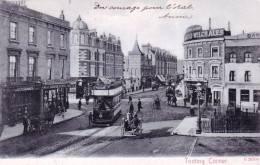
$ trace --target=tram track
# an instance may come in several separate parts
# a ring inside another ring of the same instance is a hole
[[[25,156],[31,157],[31,156],[35,157],[40,157],[48,155],[56,152],[72,145],[80,142],[91,137],[93,135],[99,132],[105,128],[98,128],[97,130],[92,133],[91,133],[86,136],[78,136],[76,135],[71,138],[64,140],[66,141],[61,141],[55,144],[56,145],[49,146],[45,146],[39,149],[35,150],[32,151],[24,155]],[[84,134],[84,130],[83,132],[82,130],[81,134]],[[85,131],[89,131],[89,129],[85,130]]]

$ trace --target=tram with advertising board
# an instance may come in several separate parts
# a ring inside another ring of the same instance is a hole
[[[93,89],[91,91],[91,95],[93,98],[93,111],[90,113],[89,118],[90,123],[88,124],[92,124],[96,126],[109,126],[113,124],[116,119],[120,116],[121,112],[121,97],[123,89],[122,82],[112,82],[109,80],[105,78],[98,78],[97,82],[93,85]]]

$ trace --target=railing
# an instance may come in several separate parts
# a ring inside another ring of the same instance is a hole
[[[41,81],[41,77],[40,76],[36,76],[30,77],[32,76],[27,76],[26,79],[28,82],[32,82]]]
[[[15,84],[23,82],[23,77],[6,77],[7,81],[7,84]]]
[[[260,129],[258,125],[259,121],[260,118],[258,113],[239,112],[241,113],[237,114],[233,113],[228,113],[225,115],[217,115],[215,114],[202,120],[202,125],[201,123],[202,130],[203,132],[222,133],[245,133],[260,132]]]

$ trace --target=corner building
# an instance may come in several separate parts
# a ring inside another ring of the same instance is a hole
[[[186,33],[184,37],[184,44],[183,42],[184,50],[184,79],[186,86],[185,94],[190,96],[195,101],[197,96],[196,91],[196,86],[195,86],[198,82],[202,84],[203,91],[202,92],[205,98],[206,92],[210,93],[211,97],[208,101],[214,105],[218,105],[218,103],[223,103],[223,88],[225,87],[224,80],[224,65],[225,47],[224,36],[230,36],[232,32],[227,31],[223,28],[219,29],[213,29],[203,30],[200,25],[194,25],[187,28]]]
[[[73,28],[71,31],[71,40],[70,44],[71,52],[71,62],[70,60],[71,67],[70,72],[72,77],[77,77],[75,78],[81,77],[87,82],[92,82],[96,80],[98,76],[116,79],[116,78],[121,79],[123,76],[123,54],[121,48],[121,42],[119,38],[118,39],[113,35],[109,34],[107,37],[105,34],[98,36],[95,29],[89,29],[86,23],[82,20],[80,15],[77,20],[73,24]]]
[[[68,109],[68,92],[70,85],[69,79],[70,77],[69,71],[70,71],[69,33],[71,29],[68,22],[64,20],[64,16],[62,12],[59,19],[46,14],[35,11],[24,6],[20,6],[6,1],[0,1],[0,17],[1,27],[0,34],[1,38],[0,47],[0,67],[1,71],[0,78],[1,83],[0,98],[0,124],[6,124],[13,125],[21,121],[24,114],[26,113],[31,116],[39,115],[50,111],[50,104],[54,104],[55,108],[55,114],[58,104]]]

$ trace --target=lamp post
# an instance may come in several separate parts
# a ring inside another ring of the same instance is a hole
[[[196,85],[197,89],[197,93],[198,105],[198,112],[197,127],[196,134],[201,134],[202,130],[201,129],[201,117],[200,106],[200,102],[201,88],[201,83],[197,83]]]
[[[82,81],[81,76],[78,81],[78,88],[79,86],[78,90],[78,94],[80,99],[82,98],[84,92],[84,88],[82,92],[83,84],[83,79]]]

